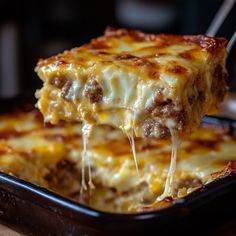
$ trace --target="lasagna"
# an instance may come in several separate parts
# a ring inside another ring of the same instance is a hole
[[[227,90],[226,80],[227,74],[225,67],[226,51],[225,46],[226,40],[222,38],[211,38],[203,35],[189,36],[180,36],[163,34],[155,35],[133,30],[108,28],[103,36],[94,39],[89,43],[44,60],[40,60],[36,68],[37,73],[44,83],[43,88],[36,93],[38,100],[37,105],[43,115],[46,122],[57,124],[60,120],[71,121],[83,121],[90,125],[103,124],[108,124],[121,129],[130,136],[143,137],[169,138],[174,131],[179,135],[187,132],[199,125],[202,115],[216,113],[219,104],[223,99]]]
[[[138,161],[139,175],[137,175],[132,152],[127,136],[121,131],[110,126],[95,126],[87,151],[88,160],[85,164],[85,179],[89,182],[89,167],[91,172],[91,181],[94,187],[83,191],[81,196],[82,151],[83,147],[82,136],[82,125],[76,122],[70,123],[60,122],[57,126],[44,124],[43,118],[38,110],[26,111],[9,114],[0,115],[0,170],[4,172],[52,190],[62,195],[102,211],[117,213],[133,213],[162,208],[171,204],[175,199],[179,199],[209,183],[236,171],[236,141],[234,135],[229,133],[227,127],[218,125],[213,127],[207,126],[199,128],[187,138],[183,138],[181,148],[178,153],[178,159],[174,185],[174,190],[172,198],[166,198],[160,201],[155,201],[164,191],[171,155],[171,140],[151,138],[144,139],[140,138],[135,138]]]

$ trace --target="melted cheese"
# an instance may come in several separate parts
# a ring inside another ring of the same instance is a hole
[[[178,136],[173,129],[170,128],[171,135],[172,139],[172,149],[171,156],[170,165],[166,180],[163,194],[159,197],[158,197],[156,201],[159,201],[169,196],[173,197],[174,195],[174,181],[176,169],[177,159],[177,153],[180,141]]]
[[[219,38],[210,38],[202,35],[192,36],[156,35],[122,29],[108,29],[103,36],[93,40],[89,43],[45,60],[40,60],[35,70],[44,82],[43,88],[36,93],[38,100],[37,105],[47,122],[56,123],[60,120],[73,121],[85,121],[91,124],[108,124],[120,128],[129,134],[134,128],[135,136],[140,137],[146,136],[164,138],[170,137],[170,133],[166,127],[172,126],[179,134],[199,125],[201,117],[205,114],[215,113],[227,90],[226,81],[227,73],[225,67],[226,52],[225,48],[226,40]],[[137,114],[134,120],[133,113]]]
[[[127,136],[129,140],[133,156],[135,168],[136,168],[137,174],[139,176],[138,164],[136,150],[135,146],[134,133],[132,128],[132,132],[131,135],[127,134]]]

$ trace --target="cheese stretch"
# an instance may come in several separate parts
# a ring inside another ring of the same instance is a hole
[[[61,120],[70,121],[81,121],[91,124],[107,124],[121,129],[128,134],[134,133],[135,137],[147,137],[170,138],[170,128],[180,135],[189,131],[193,128],[198,126],[203,115],[216,112],[219,104],[223,99],[227,90],[226,80],[227,74],[225,67],[225,60],[227,55],[225,47],[226,40],[222,38],[211,38],[203,35],[187,36],[146,34],[139,31],[108,28],[103,36],[94,39],[89,43],[49,58],[39,61],[35,70],[44,83],[42,88],[35,93],[38,99],[37,105],[44,117],[45,121],[55,124]]]

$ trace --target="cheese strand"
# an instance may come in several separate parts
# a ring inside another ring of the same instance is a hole
[[[174,191],[174,181],[176,169],[177,159],[177,154],[178,148],[180,144],[180,140],[178,136],[176,131],[172,128],[169,128],[171,134],[172,144],[172,148],[171,159],[169,169],[166,180],[163,194],[156,199],[156,202],[162,200],[167,197],[173,197]]]
[[[82,137],[83,143],[82,160],[81,165],[82,171],[81,176],[82,174],[81,184],[81,188],[80,192],[81,196],[83,194],[83,190],[87,191],[87,186],[85,180],[85,167],[87,164],[88,168],[88,175],[89,179],[88,184],[90,189],[93,189],[94,187],[93,182],[92,184],[91,167],[90,158],[87,154],[87,152],[88,140],[91,135],[92,130],[93,126],[93,125],[83,122],[82,127]]]

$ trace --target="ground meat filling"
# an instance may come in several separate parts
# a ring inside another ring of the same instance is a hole
[[[172,100],[168,99],[168,100],[161,102],[154,101],[153,105],[147,108],[147,112],[153,117],[170,118],[172,118],[176,120],[176,122],[181,124],[181,127],[186,125],[188,119],[186,110],[181,109],[183,110],[177,111],[175,109],[175,105],[174,105]]]
[[[143,125],[143,133],[144,137],[158,137],[162,139],[168,139],[171,135],[169,129],[165,126],[164,126],[157,121],[152,119],[148,120],[146,120]]]
[[[98,82],[96,80],[92,79],[93,80],[89,80],[85,87],[84,92],[84,96],[91,102],[89,103],[95,104],[93,103],[98,103],[102,100],[103,94],[102,88]]]
[[[51,85],[59,89],[61,89],[61,97],[66,100],[69,101],[70,101],[71,97],[71,91],[72,81],[71,79],[64,76],[56,76],[52,78],[51,78],[49,82]]]
[[[56,76],[52,78],[51,78],[49,83],[55,87],[60,89],[64,86],[66,82],[66,78],[61,76]]]
[[[66,79],[66,81],[63,87],[62,88],[61,96],[66,100],[69,101],[71,98],[70,89],[72,85],[72,81],[70,79]]]
[[[146,113],[148,113],[153,119],[146,120],[143,128],[144,130],[144,136],[147,137],[154,137],[167,138],[170,136],[170,132],[168,128],[159,122],[155,121],[155,117],[162,119],[162,120],[171,119],[175,121],[176,125],[175,124],[175,129],[182,131],[186,126],[188,122],[188,114],[184,109],[178,110],[180,111],[175,110],[175,105],[171,99],[167,99],[166,101],[163,101],[162,90],[158,91],[156,95],[156,99],[154,100],[153,104],[146,109]],[[160,129],[158,134],[157,129]]]
[[[49,172],[44,178],[48,183],[50,189],[57,191],[61,191],[59,192],[63,193],[64,189],[66,193],[72,193],[76,191],[80,192],[79,191],[80,183],[80,174],[81,174],[76,164],[68,160],[63,160],[59,162],[58,162],[54,168],[50,169],[49,168]]]
[[[188,122],[188,115],[186,111],[182,109],[181,111],[175,112],[175,114],[173,116],[176,122],[176,128],[179,130],[184,130]]]

